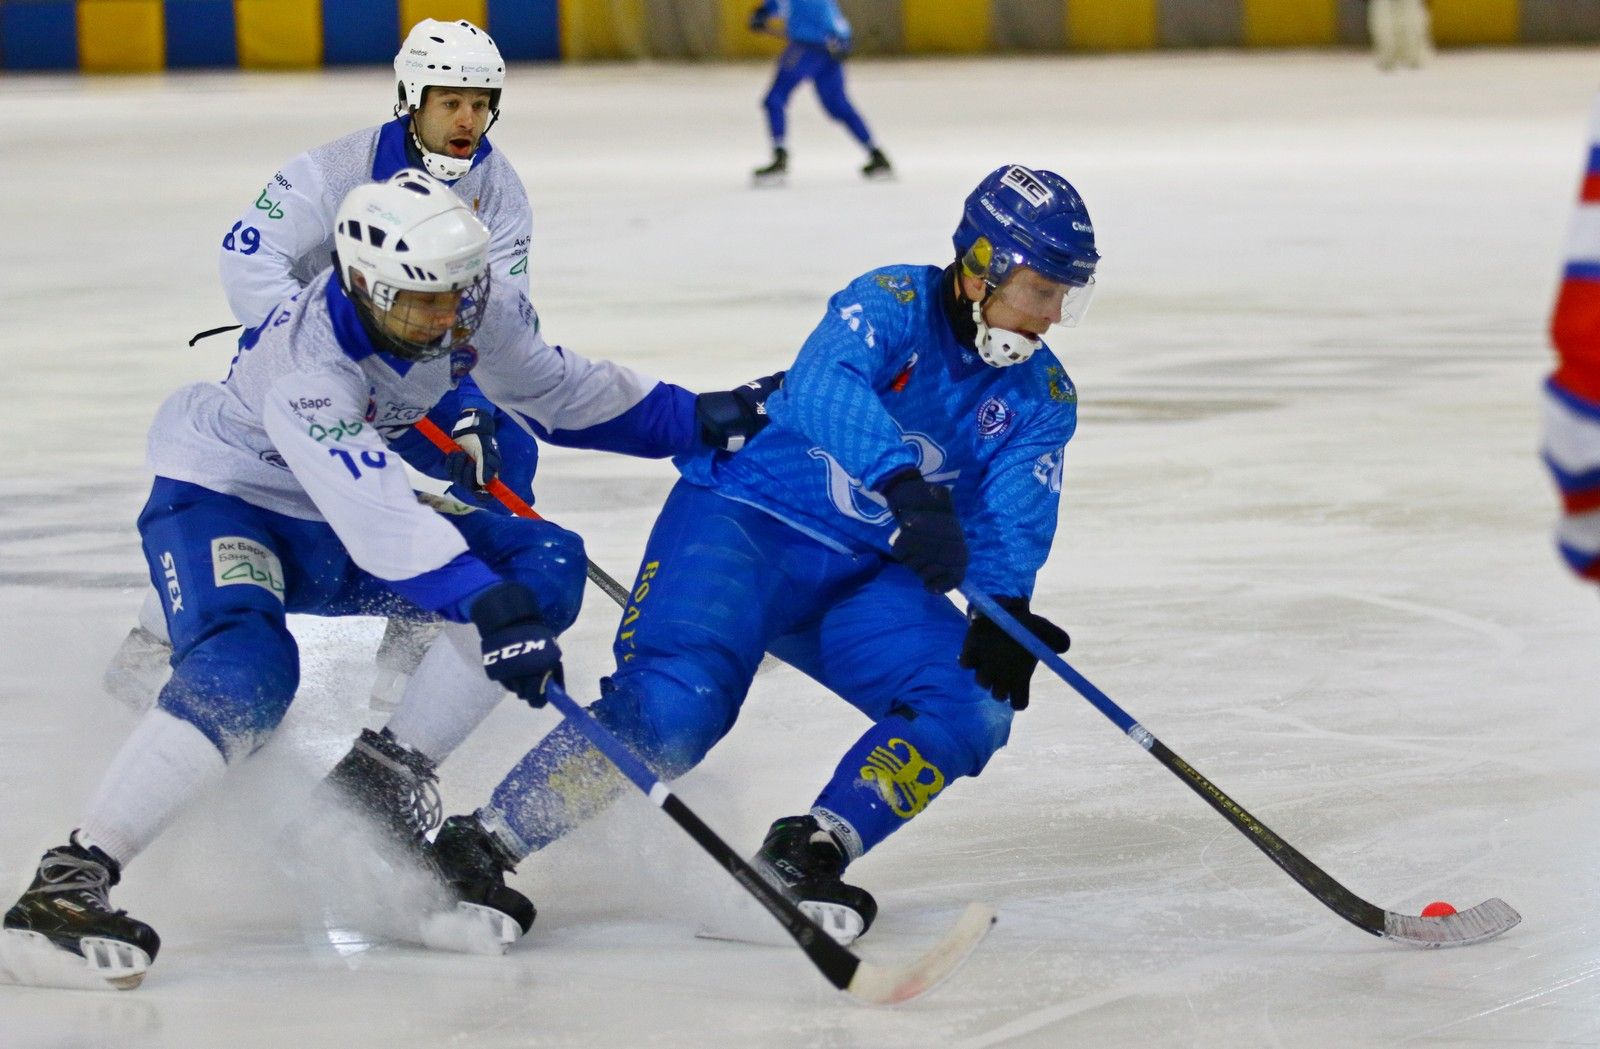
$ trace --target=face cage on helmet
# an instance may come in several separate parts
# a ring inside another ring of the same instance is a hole
[[[409,289],[400,289],[375,281],[372,295],[358,288],[354,297],[360,309],[367,313],[373,330],[383,344],[382,348],[402,359],[416,363],[428,361],[446,355],[470,342],[482,322],[487,306],[491,272],[486,268],[471,284],[460,290],[454,323],[442,335],[427,341],[408,338],[393,331],[385,323],[386,318],[405,323],[410,305],[403,297]]]

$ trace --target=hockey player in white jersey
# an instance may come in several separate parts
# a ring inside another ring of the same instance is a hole
[[[506,68],[493,39],[470,22],[422,20],[411,30],[395,58],[396,95],[395,120],[363,129],[301,154],[279,169],[221,238],[219,266],[224,290],[236,319],[246,327],[258,325],[277,304],[298,292],[326,267],[334,247],[333,216],[347,193],[360,184],[385,180],[404,167],[420,167],[451,186],[491,231],[490,266],[495,282],[527,292],[531,211],[517,172],[486,136],[499,115]],[[428,415],[472,454],[444,457],[419,434],[406,433],[394,439],[394,449],[420,471],[452,482],[451,496],[481,508],[504,513],[498,501],[480,495],[496,475],[529,502],[539,450],[533,437],[495,407],[467,376]],[[139,711],[152,704],[173,652],[155,590],[147,593],[137,625],[124,641],[105,674],[108,691]],[[372,695],[375,708],[392,709],[437,625],[391,618],[379,650]],[[393,419],[375,422],[398,431]]]
[[[455,835],[429,849],[424,836],[440,815],[433,768],[461,742],[509,689],[539,707],[547,681],[562,675],[558,635],[577,614],[586,571],[579,537],[547,522],[476,512],[446,517],[419,503],[378,421],[418,419],[468,370],[498,404],[527,416],[560,443],[656,457],[742,443],[766,418],[731,394],[700,395],[545,343],[534,309],[514,282],[492,283],[490,233],[448,188],[419,171],[405,169],[388,182],[352,189],[335,217],[336,261],[248,332],[225,380],[181,387],[160,407],[150,432],[147,458],[156,476],[139,524],[151,582],[159,589],[175,655],[172,677],[112,762],[75,832],[44,855],[31,886],[4,916],[0,960],[19,981],[98,987],[136,986],[157,954],[159,938],[149,926],[110,906],[108,894],[124,868],[203,787],[265,743],[285,714],[298,686],[298,657],[286,613],[436,615],[448,621],[383,732],[367,731],[329,777],[336,789],[381,821],[467,905],[477,906],[506,943],[532,924],[533,904],[503,884],[504,861],[488,836]]]

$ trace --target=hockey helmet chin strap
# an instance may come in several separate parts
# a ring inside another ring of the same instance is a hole
[[[410,130],[411,139],[421,157],[425,170],[436,178],[449,182],[455,181],[465,176],[471,169],[475,155],[464,158],[458,158],[444,154],[432,152],[424,145],[416,129],[416,121],[413,115]]]

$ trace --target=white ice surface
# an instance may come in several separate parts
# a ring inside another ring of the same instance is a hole
[[[1360,52],[852,63],[852,91],[901,173],[895,184],[862,184],[855,149],[802,92],[792,105],[792,186],[752,192],[745,173],[766,156],[757,106],[765,65],[515,68],[495,141],[523,171],[535,207],[534,289],[552,339],[706,389],[785,365],[836,287],[873,264],[943,260],[961,197],[991,167],[1017,160],[1063,171],[1086,195],[1105,255],[1098,298],[1084,326],[1054,340],[1082,393],[1055,551],[1035,605],[1073,631],[1072,662],[1182,755],[1358,895],[1397,911],[1503,895],[1526,921],[1497,943],[1423,953],[1374,940],[1330,914],[1069,689],[1041,671],[1009,748],[854,870],[884,908],[862,954],[890,962],[921,952],[973,897],[999,905],[1002,922],[961,973],[927,1000],[890,1011],[857,1007],[828,988],[796,950],[695,940],[697,923],[739,897],[734,884],[639,797],[524,866],[516,881],[542,908],[534,933],[503,959],[449,956],[333,938],[264,842],[362,724],[377,622],[295,620],[306,663],[302,692],[278,738],[131,866],[115,900],[158,928],[166,945],[143,989],[115,996],[0,988],[3,1049],[266,1047],[758,1046],[762,1049],[1037,1046],[1471,1046],[1600,1044],[1600,600],[1564,575],[1547,538],[1556,503],[1536,458],[1536,388],[1548,362],[1544,331],[1580,164],[1597,51],[1449,52],[1422,74],[1380,75]],[[170,387],[226,371],[228,340],[184,347],[190,333],[229,320],[215,277],[216,243],[279,162],[387,112],[391,82],[375,69],[322,74],[0,79],[0,370],[11,400],[0,418],[0,885],[8,899],[73,822],[132,718],[99,691],[100,668],[134,618],[143,571],[134,524],[145,488],[143,429]],[[760,678],[739,726],[680,792],[728,840],[752,849],[770,819],[804,809],[861,722],[845,705],[781,668]],[[540,473],[539,508],[586,535],[594,560],[627,578],[672,475],[667,464],[551,450]],[[471,807],[552,717],[507,703],[444,770],[449,809]],[[616,613],[596,591],[565,645],[575,693],[593,696]]]

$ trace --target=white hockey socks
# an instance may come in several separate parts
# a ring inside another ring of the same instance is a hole
[[[469,624],[448,623],[410,677],[401,701],[386,726],[399,742],[416,749],[438,764],[451,754],[491,712],[505,693],[501,686],[489,680],[482,670],[480,641],[476,628]]]
[[[96,845],[124,866],[142,852],[186,805],[225,771],[226,765],[217,747],[192,724],[156,707],[144,716],[111,763],[90,803],[80,827],[80,843]]]

